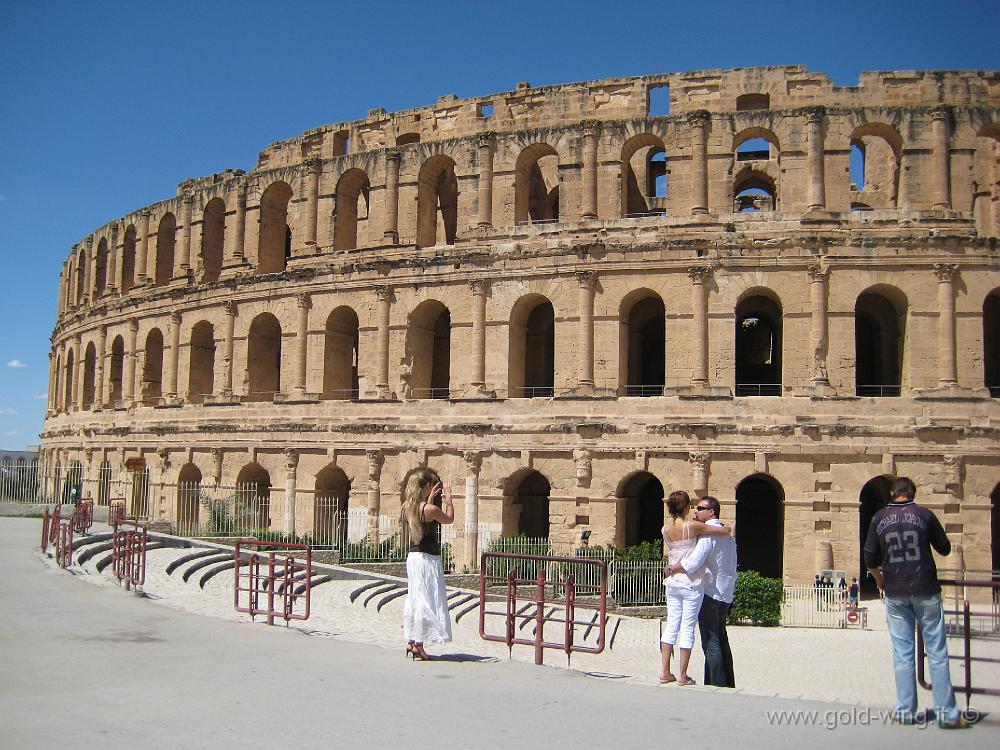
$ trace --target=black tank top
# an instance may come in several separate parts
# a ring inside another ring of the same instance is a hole
[[[440,533],[440,523],[435,521],[422,522],[423,537],[417,542],[411,542],[409,549],[410,552],[420,552],[437,556],[441,556]],[[422,517],[425,502],[420,508],[420,512]]]

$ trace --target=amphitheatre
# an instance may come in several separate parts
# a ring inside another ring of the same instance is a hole
[[[736,530],[742,567],[800,584],[825,568],[861,576],[860,537],[896,475],[911,476],[957,546],[948,567],[1000,569],[1000,255],[1000,73],[991,71],[864,72],[856,86],[841,86],[801,65],[661,74],[508,90],[396,112],[375,108],[365,118],[318,127],[265,148],[251,171],[233,169],[181,182],[174,195],[104,223],[74,245],[62,267],[39,470],[103,504],[123,498],[130,513],[193,535],[207,522],[207,496],[251,505],[257,528],[334,540],[383,539],[394,533],[407,474],[428,465],[453,484],[458,515],[452,541],[458,566],[473,567],[488,540],[507,533],[548,538],[557,550],[581,544],[627,546],[659,538],[665,490],[717,495]]]

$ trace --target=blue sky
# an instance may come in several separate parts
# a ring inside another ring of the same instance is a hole
[[[1000,69],[1000,2],[893,0],[874,2],[631,2],[400,2],[211,2],[18,2],[4,0],[0,38],[0,255],[3,259],[0,341],[0,448],[17,449],[36,442],[44,414],[49,340],[55,316],[58,271],[72,244],[97,227],[137,207],[172,195],[181,180],[234,167],[250,170],[263,147],[321,124],[364,117],[370,108],[398,109],[431,103],[447,92],[463,97],[510,89],[522,79],[537,85],[616,76],[716,67],[805,64],[843,84],[856,83],[860,70],[947,68]]]

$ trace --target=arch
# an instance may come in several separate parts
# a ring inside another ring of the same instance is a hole
[[[213,325],[207,321],[201,321],[192,327],[189,351],[189,373],[187,395],[189,401],[193,403],[203,403],[206,396],[211,396],[214,392],[214,376],[216,347]]]
[[[163,337],[161,331],[157,328],[153,328],[147,336],[144,348],[144,356],[142,386],[142,401],[147,405],[156,405],[162,396]]]
[[[98,467],[98,481],[97,506],[106,506],[110,505],[111,493],[112,469],[110,464],[107,460],[103,460]]]
[[[369,214],[369,205],[370,185],[368,175],[361,169],[353,168],[346,171],[339,179],[336,190],[334,230],[334,249],[339,250],[358,248],[359,224],[367,221]]]
[[[991,397],[1000,398],[1000,287],[990,292],[984,301],[983,308],[984,379],[984,386],[989,390]]]
[[[67,468],[65,483],[63,487],[62,500],[63,503],[72,503],[82,498],[83,482],[83,469],[80,461],[75,460],[70,462]]]
[[[780,396],[782,381],[782,311],[780,300],[769,290],[755,290],[742,298],[735,308],[735,362],[736,396]]]
[[[524,470],[513,475],[507,483],[512,488],[504,497],[502,529],[504,535],[519,534],[534,538],[548,538],[550,525],[549,498],[551,487],[546,477],[536,470]]]
[[[419,133],[415,132],[410,132],[408,133],[401,134],[396,137],[396,146],[401,146],[419,143],[421,139]]]
[[[291,229],[288,223],[288,206],[293,194],[288,184],[282,181],[277,181],[268,186],[261,196],[259,208],[258,263],[258,271],[263,274],[281,272],[286,269],[290,248]]]
[[[759,473],[750,476],[741,481],[736,489],[736,539],[739,552],[739,570],[755,570],[763,576],[781,579],[783,575],[783,532],[784,492],[780,484],[771,476]]]
[[[457,233],[458,183],[455,171],[456,163],[448,156],[440,154],[431,157],[424,162],[418,173],[417,244],[422,247],[431,247],[437,245],[442,235],[447,245],[455,244]]]
[[[276,317],[269,313],[261,313],[254,318],[250,326],[247,341],[248,392],[245,396],[248,401],[272,401],[275,393],[280,392],[281,380],[281,327]]]
[[[877,209],[888,209],[897,206],[900,168],[899,168],[903,145],[899,132],[890,125],[873,121],[854,129],[848,138],[851,149],[851,202]]]
[[[121,270],[121,292],[124,293],[131,289],[135,284],[136,246],[137,243],[135,226],[130,224],[125,231],[122,249]]]
[[[161,218],[158,226],[156,244],[156,259],[154,275],[154,286],[162,286],[169,284],[173,276],[175,259],[176,225],[176,220],[173,213],[168,213]]]
[[[102,238],[98,244],[95,259],[95,269],[94,292],[95,299],[102,296],[106,293],[107,279],[108,253],[108,243],[106,238]]]
[[[546,143],[537,143],[528,146],[521,151],[515,163],[515,223],[558,220],[558,190],[559,186],[558,169],[559,155],[555,148]]]
[[[253,462],[243,466],[237,476],[234,494],[235,506],[234,513],[239,523],[248,527],[247,531],[260,531],[270,529],[270,510],[269,499],[271,484],[269,473],[258,463]]]
[[[1000,570],[1000,482],[994,488],[990,496],[991,502],[991,549],[992,571]]]
[[[149,514],[149,469],[144,462],[130,470],[129,506],[129,515],[138,520],[147,519]]]
[[[865,291],[857,298],[855,308],[855,355],[856,395],[861,396],[899,396],[901,392],[901,377],[903,363],[907,301],[902,292],[893,287],[878,285]]]
[[[69,412],[74,405],[74,384],[75,362],[75,352],[71,348],[67,353],[63,378],[64,390],[63,399],[64,411]]]
[[[194,463],[187,463],[180,469],[177,486],[177,499],[176,524],[181,535],[197,532],[199,524],[199,508],[201,497],[201,488],[202,472]]]
[[[359,361],[359,321],[356,312],[348,306],[341,306],[330,312],[325,325],[324,352],[323,399],[350,399],[359,397],[358,365]]]
[[[859,558],[858,579],[860,586],[860,592],[863,597],[870,598],[877,596],[877,588],[874,582],[867,574],[867,568],[864,562],[864,556],[863,549],[872,519],[877,512],[888,505],[891,500],[890,489],[894,477],[885,475],[872,478],[862,487],[859,497]]]
[[[740,171],[734,180],[733,187],[734,200],[733,213],[743,213],[763,211],[772,211],[777,209],[778,194],[776,182],[770,175],[748,166]]]
[[[75,277],[76,284],[75,287],[75,303],[78,307],[83,304],[86,296],[86,273],[88,261],[86,253],[82,248],[76,258]]]
[[[226,206],[222,198],[214,197],[206,204],[203,212],[201,245],[202,281],[211,283],[218,280],[222,269],[225,243],[225,224]]]
[[[666,196],[667,182],[665,145],[661,138],[650,133],[642,133],[632,137],[622,146],[621,161],[621,183],[622,199],[621,204],[622,216],[647,215],[651,213],[662,213],[653,199]]]
[[[84,358],[84,366],[81,410],[92,410],[95,406],[95,378],[97,357],[96,348],[93,342],[89,342],[86,348]]]
[[[539,294],[530,294],[519,299],[513,306],[509,325],[508,390],[509,397],[552,397],[554,384],[555,338],[554,309],[549,299]]]
[[[450,392],[451,315],[449,309],[437,300],[425,300],[409,316],[405,348],[409,367],[408,382],[404,382],[404,392],[413,398],[449,398]]]
[[[652,290],[640,289],[630,293],[623,299],[619,309],[619,376],[621,393],[626,396],[662,396],[665,380],[665,310],[662,298]]]
[[[348,527],[347,520],[348,505],[351,487],[351,482],[343,470],[334,464],[329,464],[316,475],[315,486],[312,529],[313,543],[322,546],[336,546],[345,541]]]
[[[112,340],[109,368],[109,384],[108,403],[113,407],[122,400],[123,394],[124,356],[124,341],[122,336],[118,335]]]
[[[53,375],[53,392],[52,396],[53,402],[52,407],[56,412],[65,411],[65,405],[63,399],[63,383],[64,373],[61,353],[56,355],[55,369]]]
[[[628,547],[647,542],[662,542],[662,528],[664,524],[664,488],[659,479],[651,473],[644,471],[637,471],[622,482],[616,495],[624,501],[617,505],[615,547]]]

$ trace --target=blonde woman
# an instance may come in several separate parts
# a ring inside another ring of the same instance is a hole
[[[440,526],[454,523],[454,510],[450,487],[442,483],[436,473],[421,469],[410,476],[405,487],[402,518],[409,532],[410,544],[406,565],[408,584],[408,595],[404,606],[403,623],[404,636],[407,640],[406,654],[415,659],[430,660],[424,648],[424,642],[446,643],[452,640],[451,625],[441,557]]]

